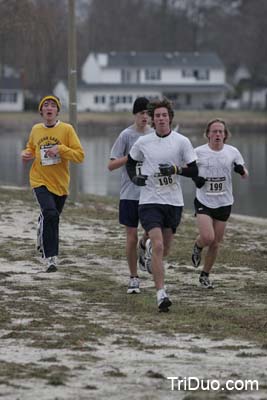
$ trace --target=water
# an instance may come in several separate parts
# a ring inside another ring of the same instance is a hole
[[[239,175],[234,174],[233,179],[235,203],[233,207],[233,212],[241,214],[267,218],[267,133],[245,133],[234,133],[229,143],[238,148],[242,154],[245,160],[250,173],[249,179],[243,180]],[[120,170],[110,172],[107,167],[111,147],[118,134],[125,126],[102,126],[94,124],[95,125],[80,127],[79,132],[80,138],[86,154],[86,158],[83,164],[79,165],[79,186],[81,192],[102,195],[118,196],[120,183]],[[22,133],[11,131],[4,131],[0,129],[1,146],[0,149],[0,184],[5,185],[24,186],[28,185],[28,179],[29,165],[25,165],[21,160],[20,155],[21,151],[24,147],[28,136],[28,132]],[[185,204],[185,208],[193,211],[193,203],[195,188],[191,180],[182,177],[182,182]],[[195,147],[206,142],[201,132],[189,132],[183,131],[182,133],[189,137]]]

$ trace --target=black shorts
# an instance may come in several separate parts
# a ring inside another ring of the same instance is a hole
[[[224,222],[228,220],[230,216],[232,207],[231,205],[227,206],[224,206],[216,208],[210,208],[206,206],[199,202],[199,201],[196,197],[194,201],[195,211],[195,215],[200,214],[204,214],[209,216],[213,219],[219,220],[220,221],[224,221]]]
[[[138,208],[139,203],[138,200],[120,200],[119,207],[119,223],[128,227],[132,227],[137,228],[139,223]]]
[[[160,204],[145,204],[139,206],[139,216],[141,224],[145,231],[148,232],[153,228],[158,227],[162,229],[167,228],[171,228],[173,233],[175,233],[181,219],[183,207],[179,206],[166,205]]]

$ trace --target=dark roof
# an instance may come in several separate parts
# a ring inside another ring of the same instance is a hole
[[[209,52],[204,53],[194,52],[189,53],[185,52],[131,52],[112,52],[108,53],[108,67],[131,67],[129,66],[136,67],[138,66],[143,67],[147,67],[151,66],[158,67],[174,67],[181,66],[200,67],[204,67],[225,68],[222,62],[219,58],[217,54]]]
[[[22,88],[21,79],[13,77],[7,77],[9,78],[4,77],[0,77],[0,89],[20,89]]]

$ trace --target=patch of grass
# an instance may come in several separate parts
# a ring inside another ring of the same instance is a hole
[[[109,377],[122,378],[127,376],[128,375],[124,373],[117,368],[112,368],[114,369],[109,370],[105,372],[104,371],[104,376]]]
[[[234,308],[230,298],[229,305],[227,298],[221,305],[216,302],[206,302],[206,293],[203,307],[198,300],[202,295],[204,291],[191,288],[189,295],[195,296],[196,300],[194,304],[188,304],[184,298],[173,304],[171,312],[165,315],[159,314],[155,306],[155,297],[154,290],[147,291],[141,296],[128,296],[125,292],[125,288],[121,287],[114,291],[114,281],[101,275],[95,276],[93,281],[75,282],[70,282],[60,285],[61,289],[71,289],[82,293],[83,302],[87,305],[92,297],[95,304],[102,304],[111,312],[123,314],[126,320],[146,329],[152,329],[152,325],[155,332],[161,332],[167,334],[174,334],[180,332],[194,334],[206,334],[211,337],[215,337],[225,338],[229,337],[241,338],[249,340],[257,340],[262,343],[266,343],[267,337],[265,327],[265,314],[266,310],[264,307],[255,314],[253,308],[244,305],[242,299]],[[131,343],[140,346],[133,338],[127,345],[131,346]],[[125,338],[120,338],[124,342]]]
[[[219,113],[220,117],[227,121],[229,125],[233,125],[231,130],[234,131],[239,124],[246,126],[253,124],[260,125],[267,124],[266,114],[264,111],[248,110],[221,110],[179,110],[174,117],[174,125],[178,122],[182,129],[188,125],[205,125],[206,122],[214,118],[214,113]],[[132,113],[124,111],[122,112],[78,112],[77,117],[79,130],[81,130],[83,126],[90,124],[101,124],[104,126],[109,126],[113,124],[122,124],[126,126],[132,122]],[[23,111],[25,112],[0,112],[0,124],[8,128],[13,126],[17,127],[19,122],[19,127],[23,126],[25,130],[29,130],[34,123],[40,122],[39,114],[36,112]],[[67,113],[61,112],[61,119],[67,121],[69,118]]]
[[[4,241],[2,241],[0,249],[0,258],[4,258],[8,261],[13,262],[19,261],[27,259],[33,261],[34,259],[32,256],[31,240],[29,239],[23,239],[23,240],[19,238],[16,239],[16,248],[14,245],[14,238],[8,238]]]
[[[118,226],[117,220],[118,216],[118,207],[116,203],[114,198],[94,195],[80,195],[79,201],[78,205],[74,205],[70,203],[65,207],[63,212],[64,218],[69,222],[74,220],[82,226],[84,223],[86,226],[86,221],[88,218],[97,220],[94,222],[96,223],[97,221],[112,220],[116,221],[113,226]]]
[[[3,305],[1,305],[0,308],[0,326],[2,326],[10,323],[11,319],[11,317],[9,311],[7,307]],[[0,296],[2,297],[2,295],[0,292]]]
[[[0,377],[10,380],[19,379],[27,380],[28,379],[42,379],[46,380],[50,384],[54,384],[56,385],[61,384],[65,384],[68,378],[69,373],[69,369],[68,367],[56,364],[53,364],[46,368],[40,367],[33,363],[21,364],[10,362],[1,361],[0,368]]]
[[[255,353],[241,352],[236,355],[236,357],[245,358],[251,358],[266,357],[266,355],[261,353]]]

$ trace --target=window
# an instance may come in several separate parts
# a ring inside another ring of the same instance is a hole
[[[194,70],[194,77],[198,80],[208,80],[209,78],[209,70],[201,69],[197,69],[199,70]]]
[[[193,77],[193,70],[191,69],[183,69],[182,72],[182,76],[185,77]]]
[[[192,101],[191,94],[186,94],[185,100],[185,104],[188,106],[192,105],[191,104],[191,99]]]
[[[140,71],[138,68],[137,70],[131,69],[122,69],[121,72],[121,82],[124,83],[139,83],[140,81]]]
[[[132,104],[133,100],[132,96],[131,95],[115,96],[111,95],[109,98],[110,100],[110,104],[114,105],[115,104],[121,103],[126,104]]]
[[[3,103],[16,103],[17,101],[17,94],[16,92],[13,92],[9,93],[0,93],[0,102]]]
[[[94,96],[94,103],[97,104],[105,104],[106,100],[106,97],[104,96],[103,96],[98,95]]]
[[[186,78],[190,77],[194,77],[197,80],[209,80],[209,70],[207,69],[183,69],[182,72],[182,76]]]
[[[131,80],[131,74],[130,70],[122,69],[121,72],[121,82],[123,83],[130,82]]]
[[[145,80],[150,81],[161,80],[161,70],[159,69],[153,68],[155,69],[146,69],[145,72]]]

